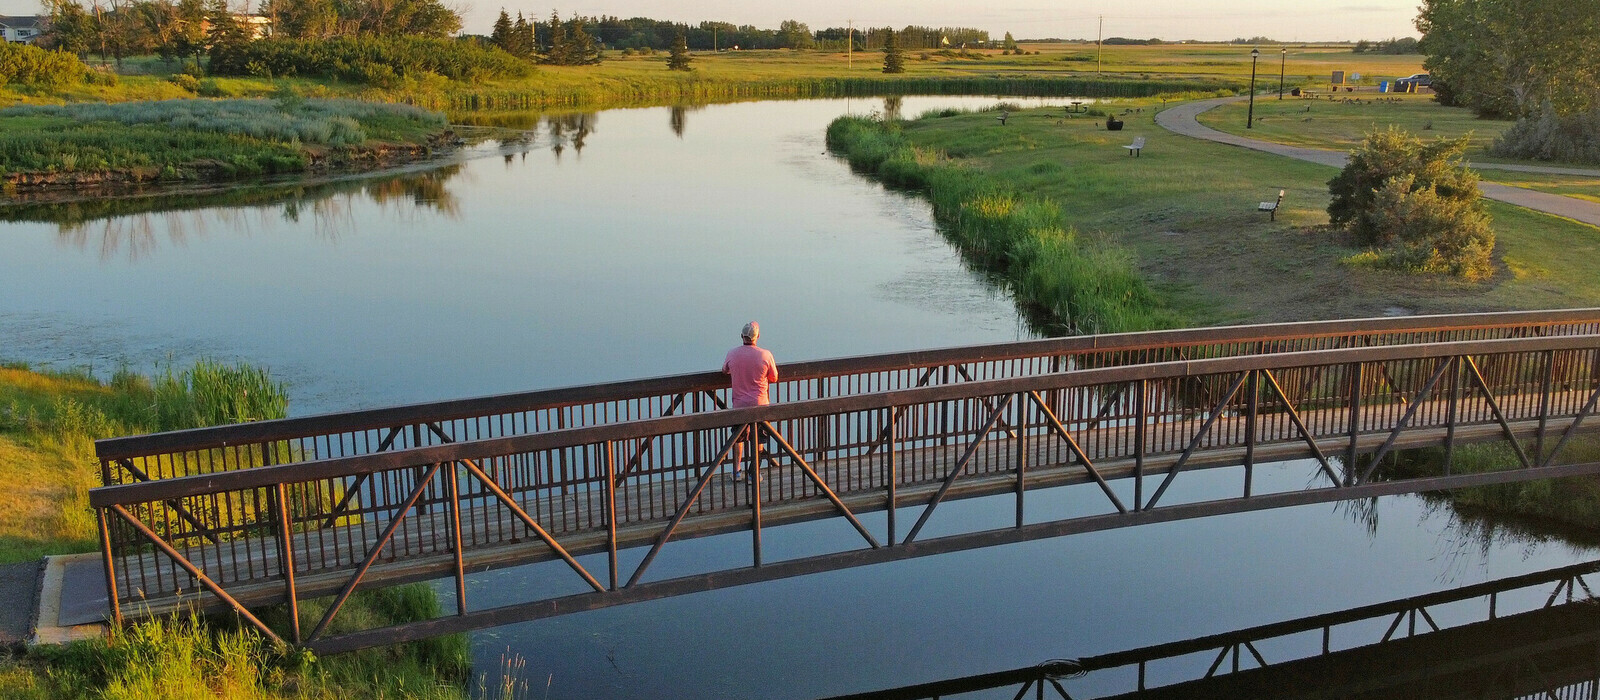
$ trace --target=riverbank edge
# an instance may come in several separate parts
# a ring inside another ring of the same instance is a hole
[[[460,141],[452,128],[429,133],[423,142],[383,142],[323,149],[300,148],[307,165],[300,171],[241,175],[211,161],[198,161],[185,164],[180,176],[159,167],[133,167],[67,172],[17,171],[0,173],[0,206],[39,203],[56,203],[90,199],[154,196],[174,193],[186,187],[252,186],[271,183],[283,178],[315,177],[325,179],[370,175],[442,159],[454,153]]]
[[[827,129],[826,143],[832,152],[845,158],[853,169],[888,186],[920,192],[930,202],[941,233],[956,246],[968,264],[996,275],[1004,282],[1030,323],[1047,335],[1124,332],[1183,326],[1180,314],[1146,282],[1134,264],[1132,253],[1107,240],[1083,236],[1066,225],[1060,208],[1052,202],[1024,196],[992,176],[956,163],[944,154],[917,148],[904,138],[899,121],[847,116],[835,119]]]

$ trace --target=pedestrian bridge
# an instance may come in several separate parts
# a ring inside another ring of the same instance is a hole
[[[1600,309],[1259,325],[1078,337],[787,364],[770,406],[726,410],[726,377],[703,373],[111,439],[97,443],[104,485],[89,494],[99,518],[109,606],[115,621],[192,606],[232,609],[264,632],[328,653],[836,569],[1103,529],[1306,504],[1600,472],[1600,465],[1561,458],[1600,398]],[[454,578],[454,614],[389,628],[329,634],[329,624],[355,589]],[[474,607],[464,583],[471,572],[559,559],[584,591],[495,607]],[[651,563],[684,539],[748,532],[749,559],[711,572],[652,578]],[[761,539],[768,528],[832,518],[859,534],[855,547],[777,561]],[[940,513],[942,503],[981,496],[1014,502],[1014,522],[986,529]],[[1311,459],[1318,477],[1297,490],[1265,492],[1255,487],[1258,464]],[[1028,517],[1029,492],[1062,487],[1090,491],[1071,514]],[[1503,464],[1456,470],[1458,445],[1493,441],[1508,444]],[[1237,481],[1226,497],[1179,498],[1183,484],[1201,470]],[[1418,446],[1440,448],[1436,465],[1396,470],[1387,457]],[[249,610],[286,601],[293,612],[282,630],[265,625]],[[333,597],[310,630],[300,629],[299,601]],[[755,466],[750,484],[725,478],[735,457]]]

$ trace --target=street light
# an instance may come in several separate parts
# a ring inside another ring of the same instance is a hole
[[[1257,61],[1260,55],[1259,48],[1252,50],[1251,54],[1252,58],[1252,74],[1250,90],[1249,106],[1249,110],[1247,118],[1247,129],[1253,128],[1253,109],[1254,97],[1256,89]]]
[[[1278,99],[1282,101],[1284,97],[1284,83],[1287,49],[1282,47],[1281,51],[1280,70],[1280,87]]]

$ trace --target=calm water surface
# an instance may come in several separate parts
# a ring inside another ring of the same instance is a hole
[[[400,177],[230,193],[221,201],[164,199],[97,212],[94,205],[0,212],[14,223],[0,223],[0,357],[50,364],[147,367],[207,354],[265,364],[290,383],[295,413],[308,413],[694,371],[716,366],[746,319],[764,323],[764,343],[783,361],[1030,338],[1007,296],[964,267],[934,229],[927,204],[859,179],[823,151],[822,128],[838,113],[883,111],[883,100],[833,100],[611,111],[539,120],[524,138],[479,148],[480,158]],[[482,631],[471,638],[479,670],[494,680],[504,657],[523,658],[527,697],[810,697],[912,683],[1123,649],[1323,612],[1558,566],[1588,558],[1569,546],[1483,533],[1414,498],[1400,496],[1356,507],[1315,506],[1083,535],[791,579]],[[541,565],[477,576],[468,589],[474,609],[576,589],[570,571]],[[747,560],[748,536],[730,535],[674,544],[651,569],[652,580]],[[821,522],[766,531],[769,559],[856,546],[843,524]],[[959,522],[1007,524],[1010,500],[947,503],[930,523],[928,537]],[[1238,475],[1217,471],[1175,481],[1170,502],[1235,495]],[[1029,497],[1032,520],[1074,508],[1107,508],[1091,487]],[[1296,488],[1314,476],[1307,463],[1258,468],[1257,490]],[[993,104],[984,98],[905,98],[901,111]]]

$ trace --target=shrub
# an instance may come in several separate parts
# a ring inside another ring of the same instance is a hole
[[[1447,274],[1474,280],[1485,279],[1492,274],[1491,256],[1494,238],[1487,215],[1477,201],[1443,197],[1433,188],[1416,188],[1413,175],[1391,178],[1376,194],[1372,215],[1374,223],[1392,238],[1387,249],[1379,254],[1380,263],[1410,271]]]
[[[170,82],[187,91],[193,93],[198,93],[201,88],[201,81],[194,76],[186,73],[179,73],[173,75],[169,78]]]
[[[1350,162],[1328,185],[1333,198],[1328,208],[1332,224],[1348,228],[1359,245],[1377,249],[1377,257],[1394,266],[1413,271],[1446,273],[1476,280],[1489,276],[1494,237],[1478,193],[1478,176],[1462,163],[1467,139],[1425,141],[1392,127],[1388,131],[1372,133],[1350,155]]]
[[[472,42],[411,36],[403,37],[376,37],[366,36],[311,40],[276,38],[253,41],[212,52],[211,72],[218,75],[283,76],[316,76],[364,82],[371,80],[390,81],[392,76],[409,76],[427,71],[455,80],[474,80],[487,78],[524,76],[532,70],[528,63],[494,47],[484,47]]]
[[[12,84],[45,87],[57,87],[74,84],[82,84],[85,80],[88,69],[77,57],[69,53],[58,51],[48,51],[29,45],[0,41],[0,85]]]
[[[1498,138],[1491,149],[1492,154],[1500,157],[1560,161],[1591,164],[1600,164],[1600,108],[1565,116],[1559,115],[1550,103],[1546,102],[1538,115],[1521,118]]]

